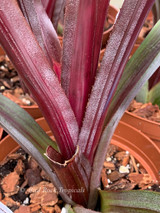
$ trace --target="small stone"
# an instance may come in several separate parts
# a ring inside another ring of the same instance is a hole
[[[63,206],[61,213],[67,213],[66,207],[65,209]]]
[[[111,180],[109,179],[107,179],[109,184],[110,182],[111,184]]]
[[[108,162],[110,162],[112,160],[111,157],[107,157],[106,160]]]
[[[31,105],[31,101],[26,99],[27,98],[23,98],[22,101],[24,105]]]
[[[22,205],[18,208],[20,209],[15,210],[14,213],[31,213],[31,211],[29,206],[25,206]]]
[[[24,206],[25,205],[29,204],[29,198],[27,196],[26,198],[23,202]]]
[[[112,170],[111,172],[110,168],[107,172],[107,174],[111,174]]]
[[[129,173],[129,169],[128,168],[124,166],[120,166],[119,171],[121,174],[128,173]]]
[[[3,90],[5,89],[5,86],[1,86],[0,89]]]
[[[1,65],[0,68],[2,71],[7,72],[8,72],[8,70],[5,66]]]
[[[19,190],[18,183],[19,185],[19,178],[20,178],[18,174],[16,173],[18,172],[12,172],[5,177],[3,179],[1,184],[6,196],[10,196],[16,194]]]

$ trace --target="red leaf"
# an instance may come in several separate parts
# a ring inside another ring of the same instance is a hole
[[[61,12],[64,6],[65,2],[65,0],[42,0],[42,3],[47,13],[49,18],[53,21],[54,28],[57,29],[59,19],[60,19]]]
[[[51,129],[55,137],[58,144],[60,150],[65,159],[68,159],[74,154],[77,141],[78,133],[78,126],[74,115],[67,98],[64,93],[59,83],[57,78],[54,73],[45,56],[32,33],[23,16],[17,4],[16,0],[11,0],[9,5],[7,0],[2,0],[0,6],[0,42],[3,46],[16,68],[25,84],[32,94],[34,98],[39,106]]]
[[[149,89],[150,89],[157,84],[160,80],[160,66],[157,70],[152,76],[149,80]]]
[[[85,206],[87,206],[88,199],[89,193],[89,183],[91,171],[91,167],[88,161],[84,156],[79,154],[79,150],[77,148],[77,151],[73,157],[70,160],[66,161],[62,164],[62,160],[60,158],[60,162],[56,162],[55,159],[55,155],[48,152],[49,150],[48,148],[45,155],[49,157],[50,161],[51,159],[53,169],[56,173],[63,186],[63,187],[62,191],[68,194],[71,199],[78,204]]]
[[[40,0],[29,0],[31,1],[23,0],[18,0],[21,7],[21,9],[33,32],[37,39],[40,45],[49,61],[52,67],[54,61],[57,61],[55,62],[60,63],[61,55],[61,48],[59,40],[55,30],[52,24],[52,23],[46,13]]]
[[[66,5],[65,18],[65,26],[63,47],[64,47],[62,62],[62,85],[68,97],[78,122],[80,128],[81,127],[89,95],[91,91],[92,86],[94,82],[97,69],[98,59],[101,45],[101,41],[103,30],[104,23],[109,2],[109,0],[95,0],[97,1],[89,0],[83,0],[77,1],[69,0]]]
[[[129,0],[125,0],[117,20],[112,34],[108,42],[103,60],[92,91],[90,100],[89,101],[82,129],[80,135],[78,144],[81,146],[82,150],[86,155],[92,163],[93,158],[99,139],[101,135],[106,115],[117,86],[123,72],[124,68],[136,39],[142,26],[146,16],[153,4],[154,0],[145,0],[141,1],[135,0],[136,1]]]

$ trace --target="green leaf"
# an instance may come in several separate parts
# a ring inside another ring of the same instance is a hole
[[[143,86],[139,92],[136,96],[136,101],[139,102],[143,103],[147,103],[148,99],[148,91],[149,93],[148,88],[148,80]]]
[[[19,106],[1,94],[0,95],[0,124],[5,130],[7,132],[17,141],[24,150],[32,156],[34,157],[34,158],[48,175],[55,186],[59,191],[62,187],[62,186],[59,180],[49,165],[50,161],[46,158],[44,154],[46,150],[46,149],[50,144],[55,150],[56,152],[57,148],[57,147],[54,141],[52,141],[49,137],[44,131],[34,120],[28,113]],[[68,203],[73,203],[71,200],[64,192],[60,191],[60,193],[63,199]]]
[[[148,102],[151,102],[153,104],[157,104],[160,108],[160,82],[158,83],[149,91],[148,98]]]
[[[81,129],[78,144],[87,157],[89,158],[90,162],[93,162],[94,155],[102,132],[106,117],[109,113],[109,108],[111,104],[117,87],[122,75],[129,56],[132,49],[135,41],[139,33],[139,31],[145,20],[145,16],[152,6],[152,4],[155,2],[150,0],[139,1],[125,0],[117,19],[112,33],[108,41],[104,56],[100,66],[100,69],[97,75],[87,106],[82,128]],[[119,107],[119,105],[116,106]]]
[[[58,80],[43,51],[40,47],[37,41],[25,19],[17,3],[17,0],[10,0],[10,3],[8,5],[8,0],[2,0],[0,6],[0,42],[8,56],[12,62],[18,73],[21,79],[24,83],[27,88],[31,93],[34,99],[38,105],[50,128],[55,138],[59,148],[65,159],[70,159],[75,152],[78,137],[79,130],[74,113],[66,96]],[[54,69],[58,69],[57,65]]]
[[[75,213],[101,213],[99,212],[88,209],[78,206],[76,206],[72,209],[74,209]]]
[[[65,208],[66,211],[67,209],[67,213],[99,213],[101,212],[93,211],[89,209],[83,208],[85,207],[77,206],[73,207],[73,210],[72,207],[70,205],[66,205]]]
[[[136,190],[138,191],[130,191],[114,192],[100,191],[101,203],[101,212],[104,213],[110,213],[108,212],[117,213],[156,213],[160,212],[160,193],[156,192],[146,191],[140,191]]]
[[[131,101],[137,94],[146,81],[149,79],[160,65],[159,55],[160,51],[160,20],[154,27],[150,33],[131,58],[128,62],[126,66],[123,74],[116,91],[114,96],[106,119],[106,123],[107,123],[122,103],[125,100],[123,99]],[[126,105],[125,109],[126,107],[127,109],[127,103]],[[131,98],[131,94],[132,94],[132,99]]]
[[[30,151],[32,152],[29,143],[36,147],[42,155],[45,153],[47,147],[50,146],[54,147],[57,151],[57,147],[56,145],[44,131],[35,121],[28,113],[19,106],[1,94],[0,95],[0,124],[20,145],[26,148]],[[28,148],[26,147],[29,146]]]
[[[62,78],[61,82],[73,110],[77,119],[80,128],[82,124],[88,99],[90,93],[94,82],[97,69],[99,54],[101,46],[101,42],[103,31],[104,23],[109,3],[109,0],[93,0],[81,1],[69,0],[66,1],[65,16],[65,24],[63,44],[62,69]]]
[[[160,65],[160,21],[159,21],[136,52],[127,64],[122,77],[120,81],[114,97],[110,106],[107,118],[106,123],[108,123],[103,132],[98,146],[94,160],[93,167],[93,171],[91,176],[90,191],[90,197],[89,206],[91,206],[95,199],[95,192],[99,185],[99,183],[102,167],[106,154],[103,150],[107,150],[108,145],[111,139],[115,129],[124,112],[145,82],[146,82],[157,69]]]
[[[64,212],[71,213],[75,213],[70,205],[67,204],[67,206],[66,204],[64,209],[67,210]]]

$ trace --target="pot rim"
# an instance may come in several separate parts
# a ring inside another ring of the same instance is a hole
[[[114,144],[125,150],[130,152],[139,162],[146,170],[152,177],[155,182],[158,180],[160,183],[160,175],[158,174],[160,170],[160,165],[158,159],[160,155],[160,150],[151,139],[144,134],[140,131],[124,122],[120,121],[113,136],[111,140],[111,144]],[[2,151],[2,155],[0,155],[0,160],[4,159],[6,155],[12,153],[18,149],[19,145],[12,139],[10,135],[8,135],[1,141],[0,142],[0,150]],[[43,118],[36,119],[36,120],[40,126],[44,129],[49,136],[51,136],[52,135],[48,125],[44,118],[42,117]],[[138,138],[139,134],[141,139],[142,139],[142,143],[141,144]],[[125,131],[122,135],[122,128],[124,127]],[[4,149],[8,149],[9,148],[8,152]],[[11,142],[7,142],[10,140],[11,138]],[[135,140],[136,144],[134,142]],[[128,146],[131,145],[131,147]],[[131,140],[129,139],[132,138]]]

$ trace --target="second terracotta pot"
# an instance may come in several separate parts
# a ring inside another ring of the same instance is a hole
[[[112,144],[116,145],[121,148],[130,152],[139,162],[146,170],[152,177],[154,181],[159,181],[160,183],[160,176],[159,174],[160,170],[160,166],[159,162],[160,158],[160,151],[156,145],[145,135],[136,129],[130,126],[123,122],[120,122],[115,132],[111,141]],[[19,146],[10,136],[6,136],[0,143],[0,161],[2,161],[8,154],[13,152],[17,150]],[[39,125],[47,132],[47,134],[51,136],[52,134],[47,123],[46,122],[44,118],[41,118],[36,120]]]
[[[142,118],[127,111],[126,111],[123,116],[121,120],[122,121],[134,127],[138,130],[142,132],[154,141],[155,143],[159,148],[160,151],[160,123],[159,123]]]
[[[148,137],[140,131],[124,122],[120,121],[118,126],[116,129],[112,139],[111,143],[116,145],[121,148],[128,151],[133,155],[152,177],[155,182],[157,181],[160,182],[160,150],[158,146]]]

